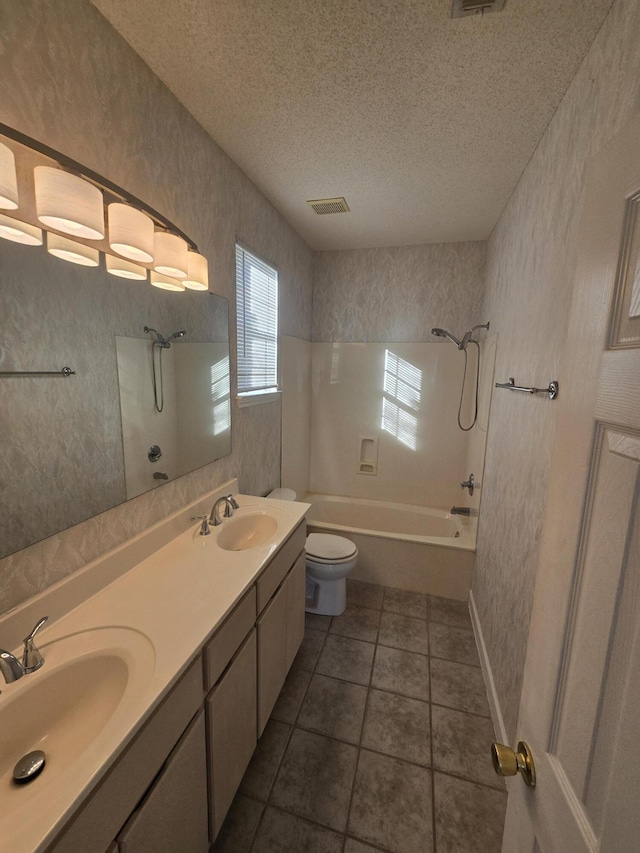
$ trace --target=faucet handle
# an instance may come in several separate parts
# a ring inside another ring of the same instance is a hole
[[[34,640],[36,634],[48,620],[49,616],[43,616],[36,624],[28,636],[24,640],[24,648],[22,666],[25,673],[30,673],[40,668],[45,663],[44,659],[35,645]]]
[[[463,481],[459,484],[464,491],[465,487],[469,491],[469,495],[472,496],[474,491],[475,486],[475,482],[474,473],[470,473],[468,481]]]
[[[201,536],[205,536],[210,535],[211,532],[209,526],[209,519],[207,515],[200,515],[191,517],[190,521],[202,521],[201,527],[199,532]]]

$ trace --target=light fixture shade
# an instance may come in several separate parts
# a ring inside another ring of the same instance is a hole
[[[187,288],[194,290],[208,290],[209,286],[208,275],[208,262],[206,258],[200,254],[189,250],[188,255],[188,271],[186,279],[183,282]]]
[[[105,254],[106,271],[111,274],[123,278],[133,280],[146,280],[147,276],[147,269],[134,263],[126,259],[114,256],[109,254]]]
[[[47,250],[56,257],[74,263],[85,266],[97,267],[99,263],[99,253],[97,249],[71,240],[63,236],[49,232],[47,234]]]
[[[155,232],[154,268],[158,273],[175,278],[182,279],[187,278],[188,266],[188,247],[186,241],[179,236],[166,232]]]
[[[113,203],[108,205],[109,244],[111,249],[119,255],[139,263],[151,263],[154,258],[154,223],[145,213],[131,206],[120,203]]]
[[[13,152],[5,144],[0,143],[0,208],[15,210],[18,206],[17,178],[16,173],[15,158]]]
[[[31,225],[14,219],[3,214],[0,214],[0,237],[11,241],[25,245],[42,245],[43,241],[41,229]]]
[[[170,277],[156,271],[150,271],[150,280],[152,285],[162,289],[174,291],[185,291],[185,286],[183,282]]]
[[[87,239],[98,240],[103,238],[105,233],[104,224],[103,195],[99,189],[81,178],[59,169],[38,165],[34,170],[37,217],[44,225],[67,234]]]

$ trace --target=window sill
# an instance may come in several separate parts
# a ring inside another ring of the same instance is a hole
[[[236,395],[236,401],[239,408],[241,408],[275,402],[279,399],[282,392],[281,390],[272,390],[268,391],[250,392]]]

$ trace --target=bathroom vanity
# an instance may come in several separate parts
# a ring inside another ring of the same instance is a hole
[[[233,490],[233,482],[173,516],[80,573],[0,620],[0,646],[8,633],[19,634],[35,612],[51,613],[38,645],[46,661],[40,670],[4,687],[0,699],[1,760],[0,775],[0,849],[20,853],[153,853],[206,853],[218,833],[304,635],[305,554],[305,505],[237,495],[240,508],[204,537],[189,516],[206,512],[216,498]],[[24,787],[11,782],[12,767],[25,750],[43,748],[48,760],[40,776]],[[76,605],[77,597],[91,591],[128,561],[135,565]]]

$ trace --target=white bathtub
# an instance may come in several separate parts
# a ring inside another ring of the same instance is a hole
[[[350,576],[355,579],[463,600],[467,600],[474,565],[477,519],[454,516],[444,510],[363,499],[313,494],[309,494],[303,499],[312,505],[306,516],[309,532],[326,532],[344,536],[355,542],[359,550],[358,564]]]

